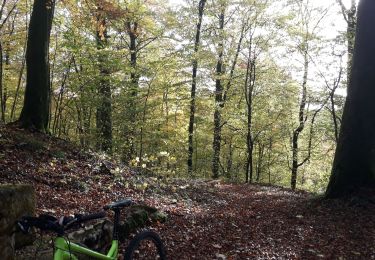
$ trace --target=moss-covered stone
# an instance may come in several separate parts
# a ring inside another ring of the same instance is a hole
[[[33,215],[35,210],[35,194],[32,186],[28,185],[0,185],[0,251],[2,254],[2,259],[13,259],[14,249],[34,241],[32,237],[24,235],[16,231],[16,222],[22,215]]]

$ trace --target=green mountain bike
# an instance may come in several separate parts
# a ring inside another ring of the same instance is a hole
[[[118,230],[121,210],[122,209],[133,204],[132,199],[124,199],[105,206],[103,208],[104,210],[96,213],[85,215],[76,215],[73,217],[65,217],[58,219],[53,216],[47,215],[41,215],[38,217],[25,216],[16,223],[23,233],[28,233],[31,227],[35,227],[41,230],[47,231],[51,231],[57,234],[57,235],[54,241],[54,260],[78,260],[76,254],[87,256],[96,259],[110,260],[119,259],[119,234]],[[64,235],[65,231],[73,227],[81,224],[87,221],[104,218],[107,210],[112,210],[114,213],[113,233],[112,242],[107,254],[103,254],[92,250],[82,245],[74,243],[65,238]],[[125,251],[124,259],[128,260],[132,259],[166,259],[166,253],[162,242],[158,234],[152,231],[145,230],[136,235],[130,242]],[[141,255],[142,248],[140,246],[144,243],[147,250],[151,247],[155,249],[157,256],[154,255],[150,258],[150,255]]]

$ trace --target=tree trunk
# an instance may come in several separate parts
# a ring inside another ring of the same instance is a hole
[[[258,143],[258,156],[257,160],[256,175],[256,182],[260,183],[260,177],[262,172],[263,166],[264,149],[264,145],[262,143]]]
[[[64,93],[66,82],[68,78],[70,71],[72,60],[69,63],[67,71],[63,74],[63,76],[59,92],[57,100],[55,100],[56,102],[55,106],[54,118],[52,126],[52,133],[55,134],[56,134],[57,130],[58,127],[62,117],[63,107],[63,99],[65,92]]]
[[[96,124],[98,136],[97,145],[100,150],[108,153],[112,153],[112,102],[110,80],[110,72],[107,67],[108,57],[105,49],[108,44],[107,35],[106,20],[102,9],[99,5],[97,17],[97,29],[96,34],[97,48],[99,51],[98,57],[100,80],[99,78],[98,93],[99,103],[97,107],[96,118]]]
[[[242,42],[247,28],[247,23],[244,21],[241,27],[241,31],[237,45],[236,52],[230,69],[229,78],[226,83],[224,89],[222,77],[225,72],[223,68],[224,37],[225,8],[224,4],[221,8],[222,9],[219,18],[220,41],[218,45],[218,51],[219,49],[216,71],[215,99],[215,103],[213,141],[213,152],[212,171],[212,175],[214,179],[219,177],[220,154],[221,146],[221,132],[222,128],[221,117],[221,112],[225,106],[228,97],[228,93],[231,87],[237,62],[241,49]]]
[[[3,83],[3,49],[1,41],[0,42],[0,121],[1,123],[5,123],[5,110],[4,108],[5,106],[3,98],[3,90],[4,92]]]
[[[347,77],[347,84],[349,84],[351,68],[353,60],[354,49],[355,41],[356,24],[357,20],[356,11],[356,2],[357,1],[353,0],[351,2],[351,6],[347,13],[347,19],[348,17],[347,26],[347,42],[348,48],[347,46],[348,56]]]
[[[20,126],[26,128],[30,128],[45,132],[47,131],[49,116],[50,90],[49,53],[49,42],[54,10],[55,1],[43,0],[35,0],[31,17],[28,36],[26,57],[27,71],[27,80],[25,93],[24,104],[19,120]]]
[[[23,48],[22,62],[21,67],[18,78],[16,90],[11,110],[10,120],[13,121],[14,119],[16,107],[17,102],[19,94],[19,90],[22,82],[22,78],[24,71],[26,60],[27,39],[28,35],[28,9],[29,11],[28,5],[28,1],[26,1],[26,6],[25,11],[26,9],[25,18],[25,32],[26,30],[25,37],[25,42]]]
[[[136,153],[135,140],[136,130],[135,132],[138,115],[137,114],[137,99],[139,87],[139,80],[140,76],[138,70],[138,49],[137,45],[138,35],[138,23],[129,20],[126,24],[126,28],[129,38],[130,64],[131,69],[130,74],[130,81],[129,102],[127,106],[127,124],[125,132],[125,143],[123,155],[123,159],[127,164],[133,158]]]
[[[221,12],[219,16],[219,33],[220,37],[218,47],[218,58],[216,68],[216,74],[215,97],[215,105],[214,120],[213,143],[213,149],[212,172],[212,177],[216,180],[219,176],[220,153],[221,147],[221,110],[223,106],[223,91],[222,76],[224,72],[223,69],[223,63],[224,41],[224,29],[225,7],[221,5]]]
[[[338,143],[339,131],[339,127],[338,123],[339,119],[336,111],[334,99],[335,92],[336,88],[334,87],[330,93],[329,97],[330,101],[331,108],[331,112],[334,128],[334,136],[336,144]]]
[[[146,123],[146,119],[147,111],[148,100],[150,96],[152,82],[153,81],[149,82],[147,92],[144,103],[142,118],[141,126],[140,130],[140,134],[139,155],[138,167],[141,167],[143,163],[143,142],[144,128]]]
[[[247,158],[245,170],[245,178],[246,183],[253,183],[253,152],[254,142],[252,134],[252,125],[253,103],[253,93],[255,84],[256,76],[256,67],[255,65],[256,59],[255,55],[252,55],[253,50],[252,49],[252,39],[253,35],[250,32],[250,41],[248,51],[247,64],[245,80],[244,86],[244,90],[246,102],[247,114],[247,136],[246,140],[247,150]]]
[[[229,144],[228,147],[228,151],[227,166],[226,175],[228,179],[232,179],[232,174],[233,162],[233,158],[234,148],[232,143],[232,139],[230,138]]]
[[[306,46],[303,53],[304,57],[304,70],[302,86],[302,90],[300,103],[299,108],[299,124],[297,128],[293,131],[292,142],[292,161],[291,184],[291,188],[294,190],[296,187],[298,168],[302,165],[299,162],[299,137],[300,133],[304,130],[306,118],[305,117],[305,110],[307,98],[307,81],[309,65],[309,60],[307,46]]]
[[[198,8],[198,21],[196,29],[196,33],[194,47],[194,53],[192,73],[192,84],[191,88],[190,109],[190,114],[188,132],[188,158],[187,162],[188,170],[188,175],[191,176],[193,175],[193,161],[194,145],[193,147],[194,134],[195,112],[196,108],[195,104],[196,92],[196,83],[198,64],[198,60],[197,55],[199,50],[200,44],[200,38],[202,22],[204,9],[206,2],[206,0],[200,0]]]
[[[330,181],[325,195],[330,198],[341,197],[361,189],[367,186],[375,188],[375,125],[375,90],[374,86],[375,78],[375,44],[375,33],[373,24],[375,24],[375,2],[370,0],[362,0],[359,4],[358,20],[356,34],[356,40],[349,86],[350,91],[348,93],[344,109],[339,140],[336,150]]]

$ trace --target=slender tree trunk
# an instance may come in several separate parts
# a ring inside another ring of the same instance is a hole
[[[230,139],[228,147],[228,151],[227,166],[226,174],[228,179],[232,179],[232,175],[233,161],[233,156],[234,150],[233,146],[232,139]]]
[[[220,41],[218,45],[218,51],[219,49],[216,71],[215,99],[214,123],[213,140],[213,150],[212,171],[212,175],[214,179],[219,177],[220,154],[221,148],[221,133],[222,127],[221,112],[225,106],[226,102],[228,98],[228,93],[231,87],[238,58],[241,50],[242,43],[245,33],[247,29],[247,23],[245,22],[242,24],[241,31],[237,45],[236,51],[231,68],[227,82],[224,89],[222,76],[223,76],[225,72],[223,68],[224,40],[224,33],[225,11],[225,7],[224,4],[221,8],[221,13],[219,19]]]
[[[69,75],[72,62],[72,59],[69,63],[67,71],[64,73],[60,88],[58,97],[56,101],[56,105],[54,114],[54,118],[52,126],[52,131],[55,135],[62,117],[63,107],[63,99],[65,92],[64,93],[66,82],[67,80]]]
[[[14,97],[13,103],[12,104],[11,113],[10,118],[11,116],[11,121],[13,121],[15,116],[16,105],[18,100],[19,93],[22,82],[23,72],[24,74],[25,62],[25,57],[24,57],[22,62],[18,78],[17,83],[16,91]]]
[[[140,137],[139,152],[139,159],[138,166],[141,167],[143,163],[143,142],[144,128],[146,121],[147,110],[148,100],[150,95],[152,82],[150,82],[148,86],[147,92],[144,104],[142,118],[140,133]]]
[[[138,70],[138,49],[137,45],[138,35],[138,30],[139,30],[137,22],[127,21],[126,28],[129,38],[130,64],[131,68],[130,77],[130,90],[129,103],[127,106],[127,121],[128,125],[126,126],[125,135],[125,145],[123,155],[123,159],[127,164],[133,158],[136,153],[136,145],[135,140],[136,132],[135,130],[138,119],[137,110],[137,99],[139,87],[139,80],[140,76]]]
[[[246,102],[247,114],[247,136],[246,140],[247,150],[247,158],[246,162],[245,171],[246,183],[253,183],[253,152],[254,142],[252,134],[252,125],[253,103],[253,93],[255,84],[256,76],[256,59],[255,55],[252,55],[252,35],[250,32],[250,41],[248,51],[247,63],[245,81],[244,86],[244,90]]]
[[[197,56],[199,51],[200,43],[200,38],[202,22],[205,4],[206,4],[206,0],[200,0],[198,8],[198,22],[196,28],[196,33],[194,47],[194,53],[192,73],[192,84],[191,88],[190,107],[190,114],[188,132],[188,158],[187,162],[188,170],[188,175],[191,176],[193,175],[193,160],[194,146],[193,142],[194,138],[194,128],[195,118],[196,104],[195,106],[197,80],[198,60]]]
[[[23,47],[23,51],[21,67],[18,78],[16,90],[11,110],[10,120],[13,121],[14,119],[16,107],[17,102],[22,81],[22,78],[24,71],[26,60],[27,39],[28,37],[28,9],[29,11],[28,5],[28,1],[26,0],[26,4],[25,2],[26,7],[25,10],[26,10],[25,19],[25,29],[26,33],[25,38],[25,42]]]
[[[325,195],[330,198],[341,197],[360,190],[365,187],[369,187],[375,189],[375,113],[375,88],[374,88],[375,76],[375,33],[374,26],[375,22],[375,2],[371,0],[361,0],[359,4],[358,13],[358,21],[356,33],[356,40],[349,86],[350,91],[348,93],[344,109],[338,145],[337,146],[330,181]]]
[[[331,92],[330,93],[330,97],[329,95],[331,108],[331,113],[334,126],[334,135],[336,144],[338,143],[339,131],[338,119],[338,115],[337,115],[335,106],[334,97],[336,88],[333,88]]]
[[[221,5],[221,12],[219,16],[219,29],[220,41],[218,45],[218,58],[216,68],[216,74],[215,97],[214,125],[213,140],[213,149],[212,172],[212,177],[216,180],[219,176],[220,153],[221,147],[221,110],[223,106],[223,88],[222,77],[224,72],[223,69],[223,64],[224,42],[224,27],[225,11],[225,7]]]
[[[107,28],[106,21],[102,7],[99,6],[98,10],[97,19],[97,29],[96,34],[97,48],[99,51],[98,58],[100,79],[99,80],[98,91],[99,103],[97,107],[96,116],[96,124],[98,136],[97,145],[100,150],[108,153],[112,153],[112,102],[110,80],[110,72],[107,67],[108,56],[105,49],[108,44]]]
[[[49,123],[48,128],[51,129],[52,115],[52,104],[55,99],[53,91],[53,85],[55,73],[55,67],[57,54],[58,44],[58,35],[57,33],[53,36],[55,36],[55,40],[54,51],[53,56],[52,63],[50,63],[50,98],[51,96],[53,100],[50,101],[49,108]]]
[[[0,121],[1,123],[5,123],[5,106],[3,96],[4,89],[3,86],[3,47],[1,41],[0,42],[0,113],[1,111]]]
[[[300,103],[299,108],[299,124],[297,128],[293,131],[292,140],[292,159],[291,188],[294,190],[296,187],[298,169],[301,165],[299,163],[299,137],[300,133],[304,130],[306,120],[305,115],[305,110],[307,98],[307,81],[309,65],[308,48],[307,45],[303,51],[304,61],[304,71],[302,85],[302,90]]]
[[[55,1],[43,0],[35,0],[31,17],[28,37],[26,57],[27,69],[27,81],[23,108],[19,120],[20,126],[27,128],[33,128],[37,130],[45,132],[47,131],[49,116],[50,90],[50,86],[49,57],[48,53],[49,49],[49,42],[54,10]]]
[[[258,156],[257,160],[256,177],[256,182],[260,183],[260,178],[262,171],[263,165],[264,149],[264,145],[260,143],[258,143]]]
[[[269,138],[268,149],[268,156],[267,160],[268,174],[268,183],[271,184],[271,150],[272,152],[273,141],[272,137]]]

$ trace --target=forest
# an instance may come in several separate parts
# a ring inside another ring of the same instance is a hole
[[[358,225],[363,234],[354,237],[344,232],[340,238],[349,243],[350,251],[339,247],[331,251],[325,242],[329,235],[316,242],[306,242],[309,249],[296,253],[288,246],[275,253],[259,241],[257,253],[233,251],[229,244],[212,243],[214,251],[227,250],[225,254],[213,252],[217,259],[373,259],[375,250],[373,216],[375,201],[374,147],[375,143],[375,56],[374,3],[369,0],[278,0],[60,0],[1,0],[0,15],[0,175],[0,183],[34,183],[37,194],[37,212],[41,213],[50,208],[59,213],[75,211],[66,205],[57,210],[58,203],[76,197],[69,189],[76,189],[104,203],[109,203],[109,191],[99,189],[94,192],[89,185],[107,185],[115,190],[114,196],[129,195],[176,216],[189,215],[202,205],[177,213],[193,200],[212,205],[212,224],[221,216],[219,199],[226,200],[225,206],[238,203],[229,193],[246,199],[230,210],[238,218],[235,227],[247,226],[240,214],[260,221],[255,228],[275,238],[276,228],[281,223],[292,226],[300,222],[319,223],[318,231],[327,223],[327,232],[335,230],[334,223],[347,214],[349,224],[361,215]],[[157,228],[162,235],[175,236],[176,226],[185,225],[174,217],[170,223]],[[280,221],[272,231],[263,228],[268,218],[266,204]],[[203,227],[205,219],[196,220],[194,216],[188,231]],[[105,172],[113,175],[112,185],[106,177],[87,177]],[[205,253],[197,250],[197,259],[214,259]],[[354,249],[365,237],[370,238],[360,251]],[[42,197],[58,191],[59,195],[44,201]],[[333,206],[326,199],[345,198]],[[166,193],[174,199],[161,199],[158,192]],[[93,202],[83,201],[88,206],[83,210],[94,209]],[[290,243],[297,247],[295,238],[291,238]],[[174,248],[172,256],[181,257]],[[283,215],[291,213],[294,221]],[[74,199],[73,207],[80,203]],[[322,222],[316,220],[328,217]]]
[[[34,52],[38,59],[49,57],[49,74],[48,85],[49,92],[42,111],[35,107],[33,113],[44,113],[42,125],[36,127],[55,136],[75,142],[84,148],[111,154],[119,158],[126,164],[140,167],[171,176],[185,177],[222,178],[235,182],[259,182],[323,192],[328,182],[335,148],[337,142],[347,83],[347,65],[353,53],[353,26],[355,26],[356,4],[309,1],[171,1],[58,1],[52,4],[45,34],[28,35],[33,2],[4,0],[2,6],[1,29],[1,121],[7,123],[17,120],[23,107],[26,79],[26,45],[35,37],[35,45],[45,42],[48,53]],[[43,72],[35,66],[33,74]]]

